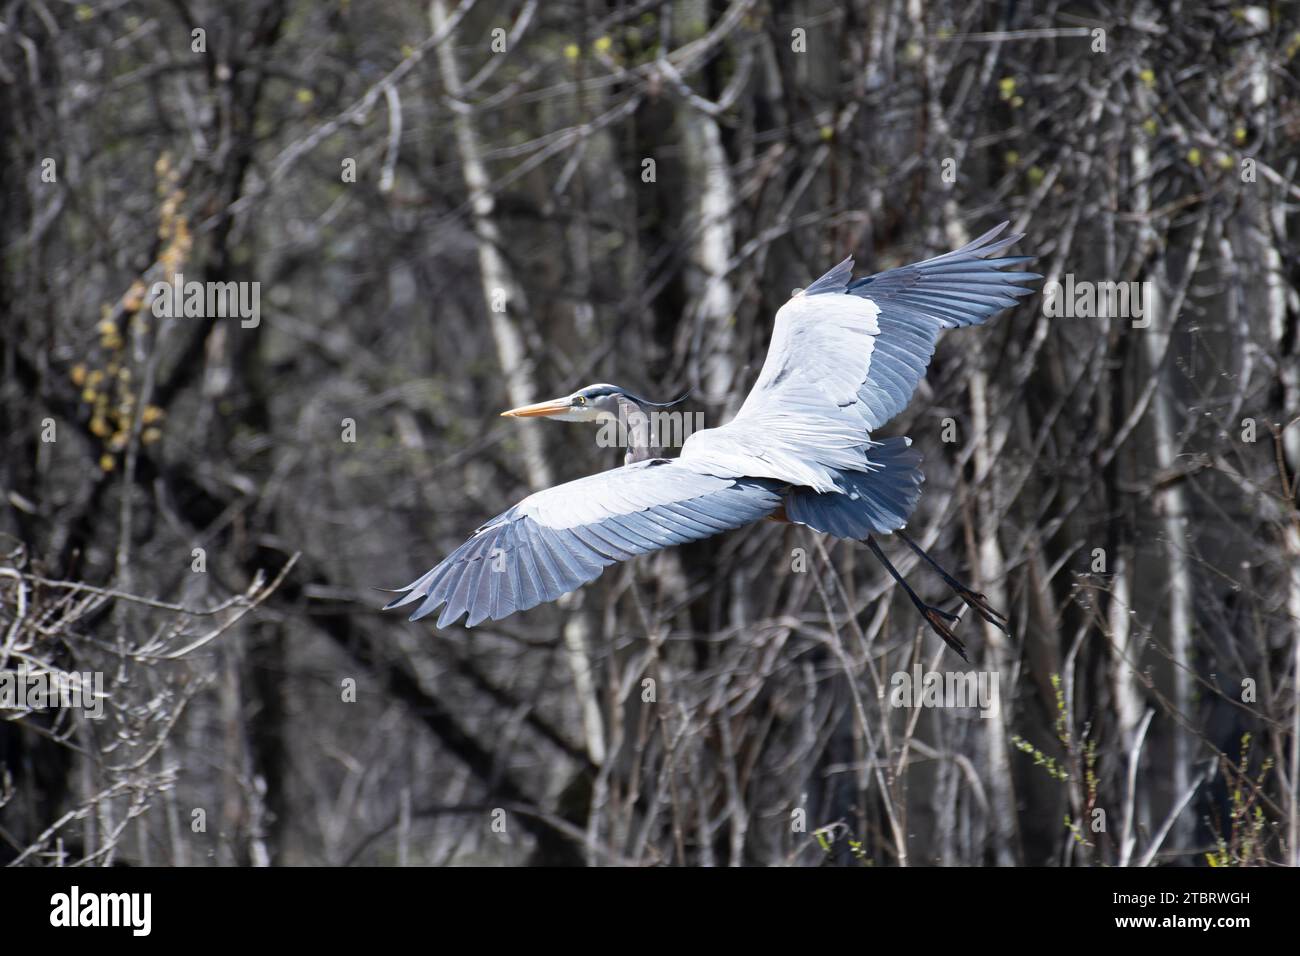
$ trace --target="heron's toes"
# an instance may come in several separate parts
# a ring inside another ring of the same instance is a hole
[[[986,621],[1009,635],[1008,618],[993,608],[984,594],[960,587],[957,591],[960,598]]]
[[[945,642],[952,649],[965,661],[969,663],[964,644],[958,639],[945,618],[952,621],[956,621],[958,617],[931,606],[926,606],[922,612],[925,619],[931,627]]]

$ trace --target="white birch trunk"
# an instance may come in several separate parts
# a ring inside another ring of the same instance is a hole
[[[496,300],[503,293],[509,308],[521,313],[527,305],[499,250],[500,234],[492,217],[494,202],[489,189],[490,181],[470,113],[454,111],[453,125],[470,203],[489,325],[512,406],[536,402],[537,393],[525,355],[523,338],[508,310],[495,311]],[[573,613],[566,620],[563,636],[581,711],[588,754],[598,766],[605,760],[603,720],[592,679],[591,667],[586,648],[587,629],[585,616]],[[519,431],[529,486],[534,491],[553,485],[553,474],[546,459],[539,429],[524,428]],[[451,40],[436,47],[441,80],[449,96],[459,99],[462,84]],[[447,14],[445,0],[431,0],[430,9],[431,28],[436,34],[446,26]]]

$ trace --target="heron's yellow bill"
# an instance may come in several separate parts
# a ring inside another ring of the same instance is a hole
[[[571,406],[568,398],[562,398],[534,404],[522,406],[505,411],[501,413],[501,417],[545,417],[563,413],[570,410]]]

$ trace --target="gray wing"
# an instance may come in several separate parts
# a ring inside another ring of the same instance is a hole
[[[1007,226],[1005,222],[959,250],[851,282],[853,261],[845,260],[779,309],[768,353],[755,385],[733,422],[697,435],[683,448],[683,457],[716,464],[748,454],[765,462],[747,473],[785,478],[824,493],[836,487],[835,471],[860,468],[870,446],[869,434],[906,408],[930,361],[941,329],[981,323],[1033,290],[1018,284],[1040,278],[1036,273],[1001,270],[1028,261],[1030,257],[997,257],[1021,235],[999,237]]]
[[[421,601],[410,620],[423,618],[445,604],[437,625],[444,628],[466,613],[468,627],[490,618],[495,620],[555,599],[597,578],[608,565],[638,555],[748,524],[773,512],[781,502],[780,486],[773,482],[710,475],[678,461],[655,459],[618,468],[537,492],[479,528],[469,540],[438,565],[411,584],[386,609]]]
[[[847,293],[871,301],[879,308],[877,333],[868,376],[858,394],[869,429],[878,428],[905,409],[930,362],[940,330],[980,324],[1035,290],[1019,284],[1042,278],[1037,273],[1001,270],[1031,261],[1031,256],[998,257],[1000,253],[1023,237],[1022,233],[1001,237],[1009,223],[1004,222],[962,248],[922,262],[883,272],[849,283]]]

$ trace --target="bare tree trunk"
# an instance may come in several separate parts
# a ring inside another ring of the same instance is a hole
[[[1193,589],[1187,537],[1188,529],[1185,484],[1171,481],[1153,491],[1152,502],[1160,517],[1168,580],[1168,639],[1172,668],[1173,746],[1170,801],[1175,805],[1190,789],[1193,739],[1181,721],[1191,719],[1193,679],[1191,656],[1193,620]],[[1145,305],[1149,326],[1140,331],[1151,376],[1167,378],[1162,387],[1158,387],[1152,400],[1152,451],[1156,474],[1172,474],[1182,448],[1176,416],[1176,399],[1166,370],[1180,304],[1176,296],[1167,309],[1163,297],[1169,281],[1162,251],[1151,268],[1150,297]],[[1139,224],[1139,246],[1146,246],[1150,239],[1150,159],[1144,138],[1136,136],[1130,154],[1134,178],[1133,201]],[[1186,849],[1192,841],[1195,817],[1184,812],[1173,829],[1173,846]],[[1187,270],[1194,270],[1199,260],[1199,248],[1188,257]],[[1140,89],[1134,92],[1140,101],[1146,94]],[[1183,276],[1184,288],[1191,276]]]
[[[1250,201],[1250,220],[1245,228],[1255,253],[1248,258],[1258,265],[1263,292],[1262,298],[1282,392],[1280,480],[1287,498],[1294,503],[1296,483],[1300,475],[1300,397],[1300,349],[1294,329],[1288,328],[1287,291],[1283,283],[1284,265],[1278,247],[1286,242],[1285,216],[1280,214],[1280,204],[1273,205],[1274,215],[1270,222],[1270,204],[1261,198]],[[1292,659],[1292,726],[1289,775],[1288,840],[1292,866],[1300,866],[1300,519],[1293,507],[1290,514],[1282,518],[1284,563],[1288,570],[1284,577],[1287,615],[1291,623]],[[1300,302],[1292,306],[1292,315],[1300,311]],[[1234,430],[1238,423],[1230,421],[1229,428]]]
[[[478,138],[468,112],[455,111],[453,123],[478,244],[479,263],[489,324],[511,403],[517,406],[535,401],[537,393],[525,355],[524,342],[512,316],[526,310],[522,290],[514,280],[499,250],[500,234],[492,217],[494,204]],[[593,682],[590,661],[586,650],[587,628],[585,616],[574,613],[567,618],[563,635],[581,711],[588,752],[594,763],[601,764],[605,756],[603,721]],[[518,433],[523,446],[529,488],[538,490],[551,486],[554,482],[538,430],[524,428]],[[448,41],[437,46],[437,56],[442,82],[449,96],[459,99],[462,89],[453,43]],[[433,33],[443,30],[448,19],[445,0],[432,0],[429,10]],[[502,295],[508,307],[499,311],[495,306]]]
[[[1005,586],[1006,564],[998,538],[999,516],[997,508],[995,454],[989,420],[988,381],[982,357],[982,348],[978,348],[969,386],[972,435],[977,436],[973,457],[977,487],[975,524],[978,576],[973,585],[985,593],[993,607],[1009,608],[1008,595]],[[993,716],[982,722],[990,765],[987,777],[992,794],[995,859],[1000,866],[1016,865],[1015,834],[1016,814],[1009,809],[1016,806],[1008,745],[1009,730],[1005,708],[998,706]],[[1010,675],[1012,658],[1007,648],[1005,634],[985,621],[983,629],[985,640],[985,666],[995,674]]]
[[[1006,609],[1010,605],[1005,587],[1006,564],[999,540],[998,479],[995,464],[998,452],[1005,442],[1010,425],[1009,419],[994,430],[989,415],[988,378],[981,344],[973,342],[974,353],[968,389],[971,412],[971,434],[974,438],[975,486],[980,490],[975,496],[976,580],[973,585],[985,593],[993,606]],[[1016,805],[1009,749],[1010,730],[1005,709],[999,705],[987,720],[981,721],[989,761],[988,780],[994,809],[991,815],[995,860],[1000,867],[1016,865],[1016,814],[1007,810]],[[996,675],[1009,674],[1012,659],[1003,632],[984,621],[985,666]],[[946,233],[949,243],[959,248],[971,240],[957,215],[956,203],[949,199],[944,205]],[[937,89],[935,78],[931,77],[931,90]],[[932,110],[941,112],[936,103]]]
[[[1133,608],[1131,556],[1126,546],[1121,545],[1112,556],[1110,598],[1107,610],[1107,624],[1112,648],[1109,671],[1110,688],[1116,710],[1116,722],[1119,738],[1125,747],[1131,746],[1143,709],[1141,694],[1135,683],[1134,665],[1140,652],[1139,642],[1134,641],[1130,619]]]
[[[733,222],[735,198],[730,169],[717,121],[711,116],[683,99],[677,119],[682,128],[683,157],[689,176],[688,193],[691,213],[683,219],[693,238],[686,282],[694,304],[691,316],[701,346],[696,355],[702,363],[700,374],[707,402],[732,413],[738,403],[734,387],[734,324],[735,298],[727,275],[735,244]],[[696,1],[675,5],[677,26],[707,22],[708,3]]]
[[[968,389],[971,412],[970,434],[975,441],[973,457],[976,477],[975,525],[976,579],[972,585],[983,591],[995,607],[1006,608],[1008,604],[1004,586],[1005,562],[998,539],[998,523],[995,460],[1010,424],[1005,422],[1001,436],[995,436],[990,428],[988,380],[979,342],[972,342],[973,357]],[[1005,709],[999,705],[988,719],[981,721],[989,764],[987,778],[993,809],[985,823],[990,826],[995,862],[1000,866],[1016,865],[1016,814],[1010,810],[1016,805],[1008,744],[1010,735]],[[928,33],[924,5],[917,0],[907,0],[907,15],[912,27],[914,41],[921,45],[921,68],[932,159],[938,156],[960,162],[962,150],[952,139],[948,119],[940,97],[944,81],[933,46],[927,42]],[[983,629],[985,640],[985,666],[996,675],[1008,674],[1010,659],[1002,632],[986,622]],[[971,238],[960,219],[957,200],[949,193],[942,202],[945,239],[954,248],[965,245]]]
[[[1288,293],[1291,298],[1291,316],[1300,313],[1300,298],[1285,285],[1285,265],[1278,246],[1287,247],[1285,198],[1274,184],[1260,182],[1242,198],[1246,213],[1243,228],[1251,254],[1243,258],[1256,265],[1259,282],[1251,287],[1259,291],[1267,335],[1276,364],[1281,394],[1281,472],[1282,492],[1292,503],[1300,468],[1300,424],[1293,424],[1300,415],[1300,343],[1294,327],[1288,327]],[[1292,656],[1292,727],[1289,760],[1288,840],[1291,866],[1300,866],[1300,517],[1293,509],[1282,517],[1283,537],[1285,605],[1291,626]],[[1271,78],[1261,33],[1241,45],[1239,63],[1253,116],[1251,125],[1264,130],[1274,121],[1270,113]],[[1238,421],[1227,422],[1230,432],[1239,427]],[[1241,336],[1249,344],[1248,329]]]

